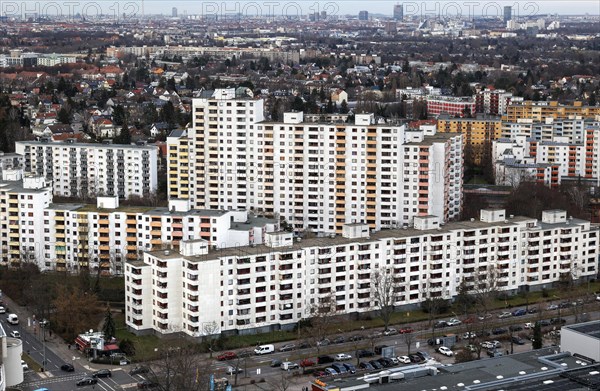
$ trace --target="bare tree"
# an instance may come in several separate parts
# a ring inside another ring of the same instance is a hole
[[[289,373],[284,372],[277,376],[273,377],[266,383],[270,385],[270,390],[275,391],[287,391],[292,389],[297,383],[294,379]]]
[[[375,270],[372,275],[371,287],[372,293],[379,316],[384,323],[384,330],[387,331],[393,314],[395,309],[396,297],[395,290],[396,292],[396,283],[391,268],[382,268],[384,269]]]
[[[499,274],[496,268],[492,264],[487,266],[482,266],[474,275],[474,285],[472,291],[475,297],[477,305],[484,315],[489,313],[490,309],[492,308],[493,302],[498,296],[499,288],[498,282],[499,278]]]
[[[309,309],[310,319],[310,326],[302,329],[302,333],[311,346],[316,346],[317,350],[320,354],[321,342],[334,331],[335,331],[338,320],[337,318],[336,301],[335,297],[332,293],[331,295],[321,298]]]
[[[209,357],[212,358],[215,345],[216,345],[217,340],[215,336],[219,333],[219,325],[214,321],[210,322],[205,322],[202,326],[203,342],[207,347],[209,351]]]
[[[411,353],[411,348],[413,344],[416,340],[414,333],[404,333],[403,335],[404,343],[406,344],[407,348],[407,354],[410,355]]]
[[[168,347],[160,351],[160,358],[152,363],[152,370],[148,377],[150,381],[157,384],[162,391],[176,391],[180,390],[199,391],[208,391],[210,387],[210,374],[214,371],[211,367],[212,363],[201,359],[195,346],[191,345],[186,347]]]

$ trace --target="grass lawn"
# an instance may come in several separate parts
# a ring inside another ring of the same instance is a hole
[[[35,372],[40,372],[41,368],[41,366],[35,361],[26,353],[22,353],[22,357],[21,355],[22,360],[26,362],[29,368]]]

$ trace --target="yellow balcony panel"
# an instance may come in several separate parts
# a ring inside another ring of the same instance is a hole
[[[109,224],[109,220],[105,218],[101,219],[97,222],[101,225],[107,225]]]
[[[65,244],[64,239],[63,241],[57,240],[54,244],[57,246],[66,246],[66,242]]]
[[[16,232],[11,232],[10,234],[9,232],[9,237],[12,238],[18,238],[20,237],[20,233]]]
[[[126,249],[130,251],[132,250],[135,251],[137,250],[137,246],[135,245],[128,245],[127,244]]]
[[[161,221],[152,221],[150,225],[152,226],[150,227],[156,227],[160,228],[162,225]]]
[[[100,255],[99,253],[99,258],[102,259],[110,259],[110,254],[101,253]]]
[[[11,224],[7,227],[10,229],[17,229],[17,230],[19,229],[19,225],[17,224]]]
[[[150,243],[153,245],[161,245],[163,243],[161,239],[152,239]]]
[[[66,253],[66,251],[64,250],[57,250],[55,251],[56,255],[65,255]]]
[[[58,221],[64,221],[65,218],[64,215],[55,215],[55,220]]]
[[[129,218],[126,220],[126,224],[137,224],[137,220],[135,219]]]
[[[106,243],[110,241],[110,237],[106,236],[105,237],[101,236],[99,238],[99,242],[104,243]]]
[[[110,250],[110,246],[104,244],[99,246],[99,250],[104,251],[108,251]]]
[[[58,232],[55,234],[56,238],[60,238],[64,239],[65,237],[65,233],[60,233]]]
[[[344,213],[346,209],[345,207],[337,207],[335,208],[336,212],[340,212]]]
[[[368,190],[377,190],[377,186],[373,185],[367,185],[366,188]]]
[[[135,228],[127,228],[126,231],[128,233],[135,233],[133,234],[137,233],[137,229]]]
[[[108,228],[99,228],[99,232],[102,233],[110,233],[110,229]]]
[[[9,207],[8,210],[10,212],[19,212],[19,208],[17,207]]]
[[[136,260],[138,257],[136,253],[128,253],[126,256],[127,259]]]
[[[20,254],[20,250],[14,250],[12,249],[8,252],[11,254],[18,254],[16,255]]]
[[[10,241],[9,244],[9,246],[14,246],[18,247],[20,244],[20,242],[18,241]]]

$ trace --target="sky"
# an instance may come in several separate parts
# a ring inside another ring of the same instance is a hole
[[[288,13],[295,9],[304,14],[325,10],[330,14],[356,14],[361,10],[366,10],[372,13],[391,15],[394,4],[404,4],[405,15],[415,15],[431,13],[454,15],[460,14],[465,16],[471,13],[477,16],[499,14],[504,6],[512,6],[514,14],[533,16],[537,14],[560,14],[565,15],[580,14],[600,15],[600,0],[531,0],[496,0],[492,1],[470,0],[442,0],[438,1],[428,0],[401,1],[393,0],[370,0],[365,1],[343,0],[322,1],[312,0],[294,0],[290,1],[276,0],[242,0],[238,1],[226,0],[175,0],[168,2],[156,0],[144,0],[144,14],[160,13],[170,15],[173,7],[177,7],[179,15],[183,15],[185,10],[188,14],[203,14],[212,13],[231,14],[238,10],[242,13],[256,14],[257,10],[266,15],[271,11],[278,15]],[[141,0],[130,0],[141,4]]]

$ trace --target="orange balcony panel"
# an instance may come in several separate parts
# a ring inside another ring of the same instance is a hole
[[[137,250],[137,246],[135,245],[127,245],[126,248],[127,250],[132,251],[132,250],[135,251]]]
[[[99,228],[99,232],[102,233],[110,233],[110,229],[108,228]]]
[[[172,226],[172,228],[177,229],[181,229],[183,228],[183,224],[181,223],[173,223]]]
[[[181,231],[173,231],[172,234],[174,236],[181,237],[183,236],[183,232]]]
[[[100,242],[105,243],[110,241],[110,237],[106,236],[100,236],[99,239]]]
[[[104,251],[108,251],[110,250],[110,246],[108,245],[100,245],[99,248],[99,250]]]
[[[128,259],[134,260],[138,258],[137,254],[135,253],[128,253],[126,256],[127,260]]]
[[[161,227],[162,225],[161,221],[152,221],[150,225],[152,226],[150,227]]]
[[[152,239],[150,243],[153,245],[160,245],[162,244],[162,240],[158,239]]]
[[[107,219],[101,219],[97,222],[101,225],[107,225],[109,224],[109,220]]]
[[[211,227],[211,223],[200,223],[200,228],[209,228]]]
[[[137,224],[137,220],[135,219],[127,219],[126,222],[126,224]]]
[[[137,229],[135,228],[127,228],[126,231],[128,233],[133,233],[133,234],[137,233]]]
[[[151,235],[156,236],[161,236],[162,234],[163,233],[159,230],[152,230],[150,233]]]

